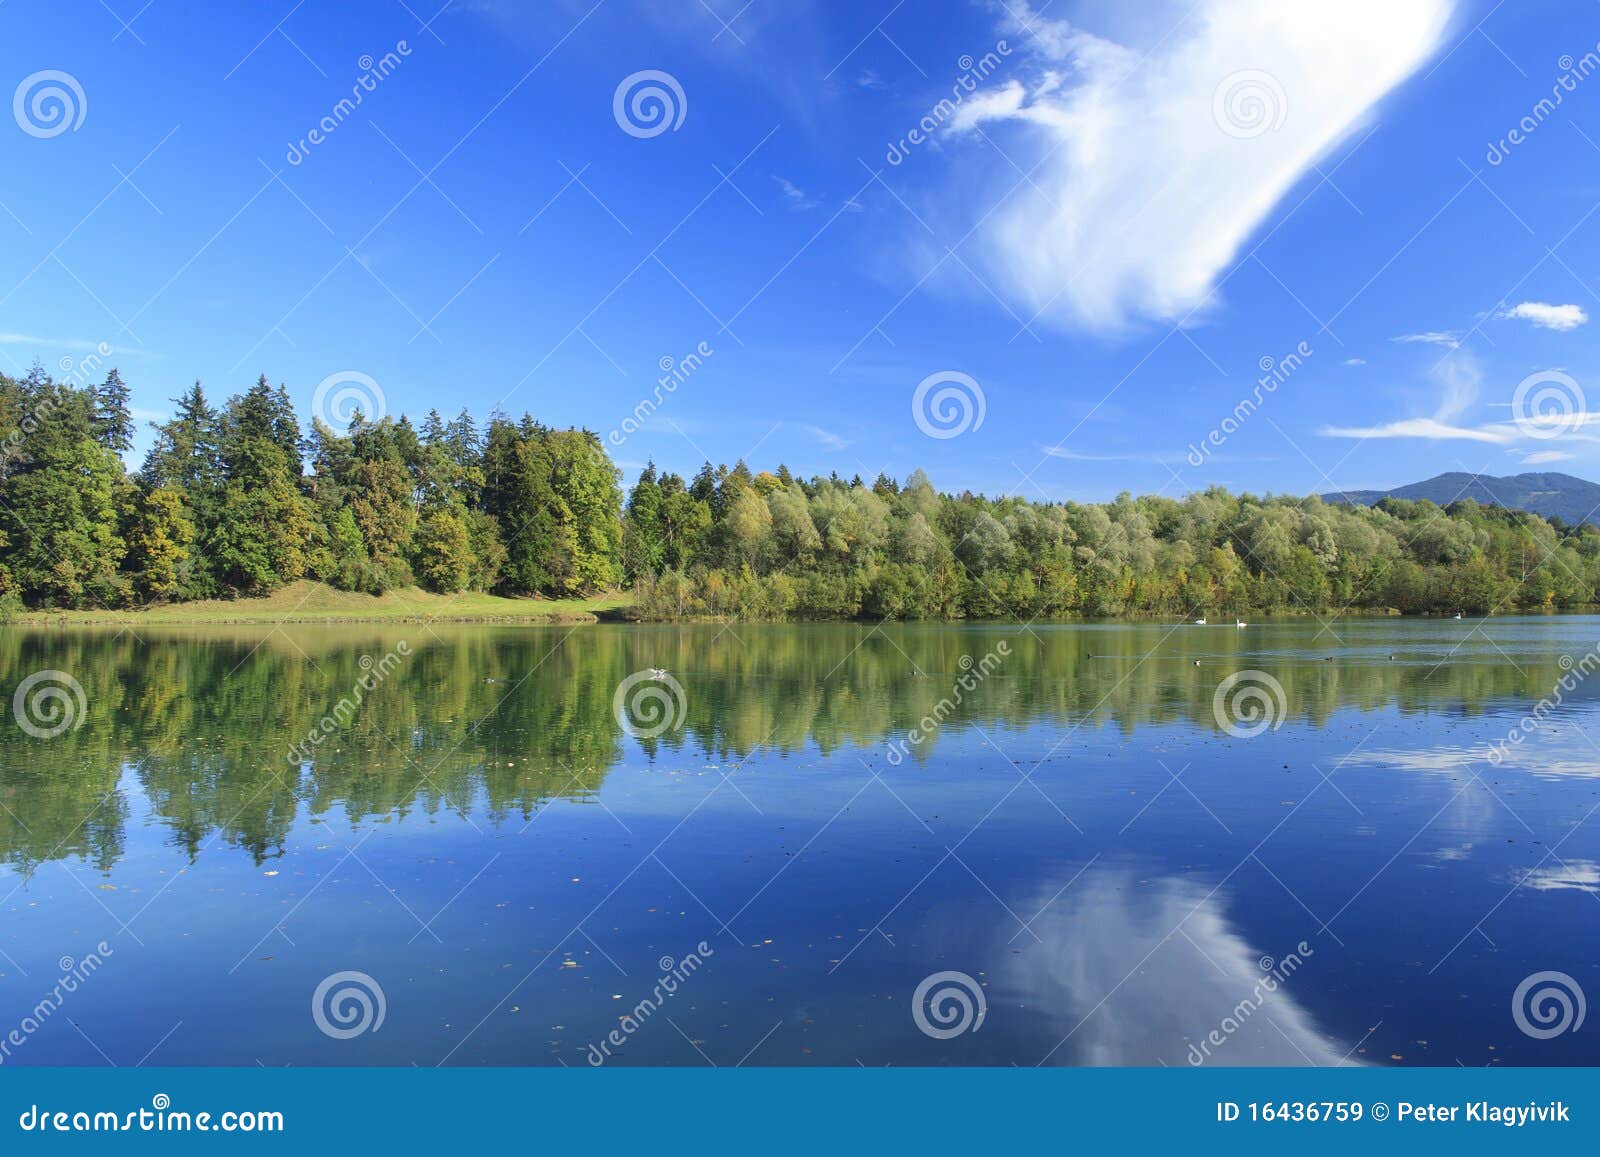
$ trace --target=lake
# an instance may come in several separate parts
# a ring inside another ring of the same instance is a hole
[[[276,629],[3,630],[0,639],[0,949],[0,1064],[91,1065],[1560,1065],[1600,1063],[1600,1033],[1581,1022],[1582,989],[1600,994],[1600,767],[1595,669],[1600,617],[1297,621],[1253,625],[1125,624],[283,627]]]

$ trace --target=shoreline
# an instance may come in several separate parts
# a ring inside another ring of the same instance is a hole
[[[632,607],[631,595],[616,590],[581,599],[508,598],[475,591],[446,596],[413,587],[374,595],[344,591],[304,579],[266,596],[196,601],[126,609],[26,611],[4,625],[20,628],[182,626],[369,625],[434,623],[554,625],[596,623]]]
[[[279,610],[250,604],[259,600],[238,600],[231,603],[180,604],[150,609],[93,611],[31,611],[0,626],[25,630],[116,627],[219,627],[441,625],[460,626],[579,626],[613,624],[644,626],[709,626],[733,622],[748,626],[856,625],[877,627],[885,624],[952,627],[1014,624],[1010,618],[917,619],[877,620],[854,618],[727,619],[702,616],[667,619],[639,617],[634,606],[614,594],[591,600],[553,600],[545,607],[447,610],[396,607]],[[1380,620],[1453,621],[1454,615],[1405,615],[1393,609],[1362,608],[1318,610],[1246,611],[1247,628],[1310,620]],[[1202,625],[1169,614],[1136,614],[1096,617],[1078,615],[1042,616],[1028,621],[1027,626],[1174,625],[1208,629],[1235,628],[1231,617]],[[1466,615],[1464,621],[1477,622],[1484,618],[1558,617],[1600,614],[1600,604],[1557,610],[1520,610],[1488,616]]]

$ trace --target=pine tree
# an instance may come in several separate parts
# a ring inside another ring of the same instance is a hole
[[[131,449],[133,438],[133,421],[130,409],[130,391],[116,368],[111,368],[103,384],[95,392],[95,411],[93,420],[96,440],[115,453],[121,454]]]

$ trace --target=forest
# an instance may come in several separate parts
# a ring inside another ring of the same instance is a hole
[[[705,464],[691,479],[647,466],[629,489],[596,433],[495,414],[482,426],[471,415],[354,419],[340,432],[316,420],[304,429],[286,390],[262,377],[246,391],[214,406],[198,383],[175,401],[171,419],[153,425],[154,443],[137,471],[125,467],[135,431],[128,387],[115,369],[98,385],[56,380],[38,365],[22,379],[0,375],[0,617],[30,609],[105,608],[262,595],[303,578],[369,594],[416,585],[442,593],[479,590],[510,596],[578,596],[626,587],[639,617],[655,619],[975,619],[1318,612],[1334,607],[1406,613],[1470,613],[1592,606],[1600,577],[1600,529],[1464,501],[1445,506],[1387,498],[1373,507],[1326,504],[1316,497],[1234,495],[1217,487],[1178,498],[1121,495],[1107,504],[940,493],[919,469],[906,479],[815,476]]]

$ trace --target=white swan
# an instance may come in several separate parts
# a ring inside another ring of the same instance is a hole
[[[1193,621],[1197,625],[1205,625],[1207,621],[1205,617],[1200,617]]]
[[[1248,624],[1243,621],[1236,619],[1235,624],[1236,628],[1245,628]]]

